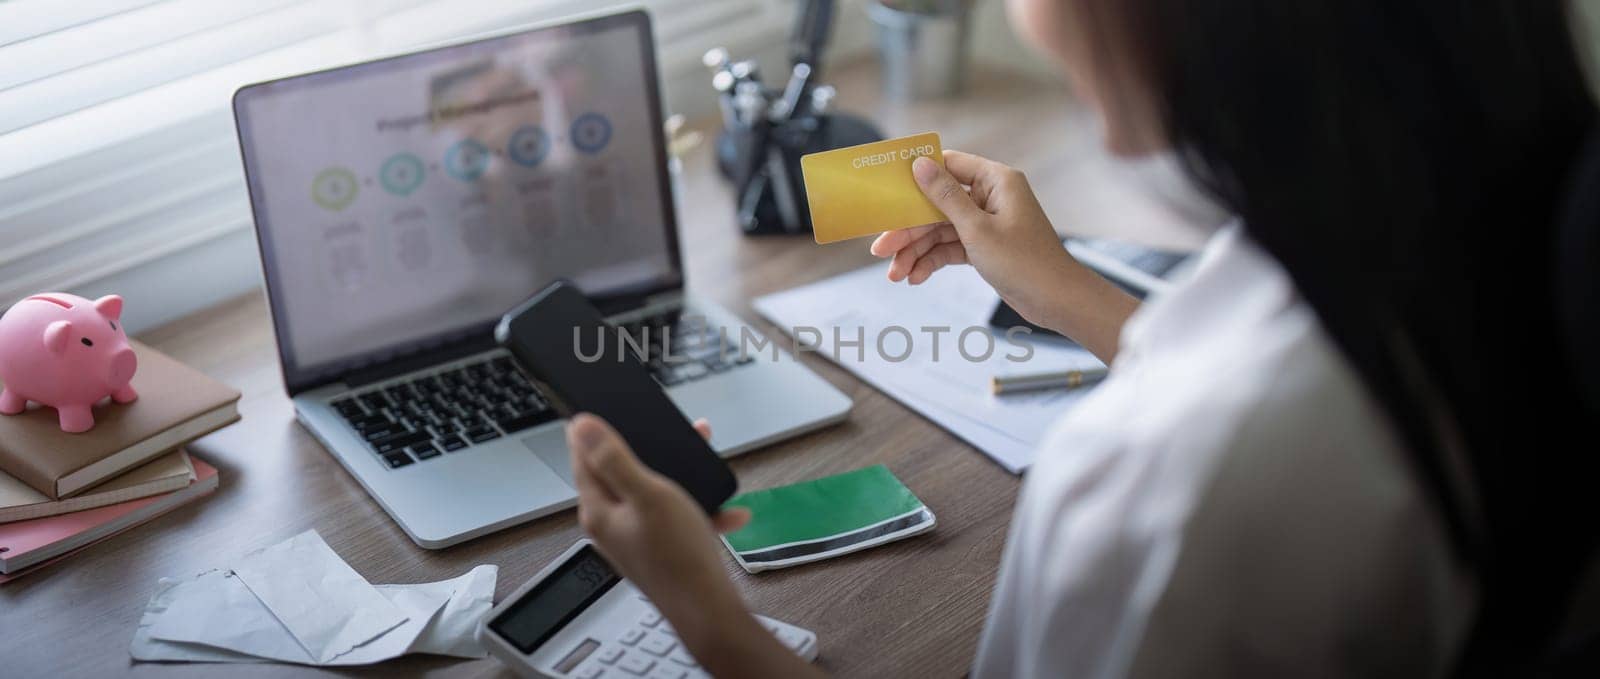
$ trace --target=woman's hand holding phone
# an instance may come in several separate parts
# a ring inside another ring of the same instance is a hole
[[[646,595],[669,621],[694,656],[717,677],[752,671],[754,676],[816,676],[816,670],[779,644],[750,614],[726,572],[714,534],[741,529],[751,518],[746,508],[725,509],[709,517],[681,486],[641,463],[627,443],[603,418],[581,413],[568,423],[567,436],[574,479],[578,491],[580,524],[612,566]],[[709,440],[710,426],[703,419],[694,423],[695,429]]]
[[[743,527],[751,517],[745,508],[725,510],[708,517],[680,485],[642,464],[628,444],[604,419],[585,413],[573,417],[566,430],[575,484],[579,495],[579,522],[612,564],[653,599],[715,574],[714,580],[725,583],[714,532],[731,532]],[[703,419],[695,423],[696,430],[709,439],[709,425]]]
[[[904,280],[918,286],[946,265],[971,264],[1013,309],[1030,321],[1073,338],[1109,364],[1114,356],[1121,326],[1139,302],[1075,260],[1065,249],[1024,175],[1016,169],[976,155],[946,150],[944,166],[920,157],[911,168],[919,187],[950,221],[945,223],[883,233],[871,245],[871,252],[877,257],[893,257],[887,277],[894,282]]]

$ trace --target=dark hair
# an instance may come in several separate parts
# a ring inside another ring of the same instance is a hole
[[[1556,0],[1101,0],[1078,2],[1097,48],[1095,67],[1121,83],[1139,83],[1112,96],[1151,102],[1167,139],[1200,184],[1241,217],[1249,234],[1280,261],[1404,438],[1417,477],[1445,520],[1454,546],[1480,582],[1480,609],[1455,674],[1498,674],[1526,670],[1548,644],[1595,542],[1597,514],[1577,465],[1600,449],[1567,368],[1554,300],[1555,229],[1568,175],[1597,115],[1573,46],[1564,4]]]

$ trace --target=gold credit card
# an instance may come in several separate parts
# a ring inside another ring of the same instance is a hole
[[[943,166],[944,161],[938,134],[931,132],[806,155],[801,158],[801,166],[815,239],[818,244],[947,221],[945,217],[922,192],[912,175],[911,166],[916,157],[926,156]]]

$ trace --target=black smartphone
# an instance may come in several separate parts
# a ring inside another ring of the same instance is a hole
[[[726,462],[715,453],[622,340],[620,334],[573,284],[558,280],[503,316],[495,331],[496,340],[509,351],[520,368],[550,400],[554,408],[566,418],[583,411],[605,418],[622,436],[645,465],[678,483],[711,515],[736,491],[737,482]]]

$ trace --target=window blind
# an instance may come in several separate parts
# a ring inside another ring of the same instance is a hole
[[[229,109],[231,93],[244,84],[400,52],[435,43],[578,13],[641,4],[652,11],[668,91],[675,73],[704,80],[698,56],[711,45],[771,45],[786,33],[793,4],[776,0],[649,0],[631,3],[566,0],[114,0],[0,0],[0,309],[40,290],[72,290],[250,228],[250,212]],[[232,282],[197,281],[172,295],[205,295],[218,285],[247,290],[258,274],[251,270]],[[192,300],[164,299],[146,302],[193,307]]]

